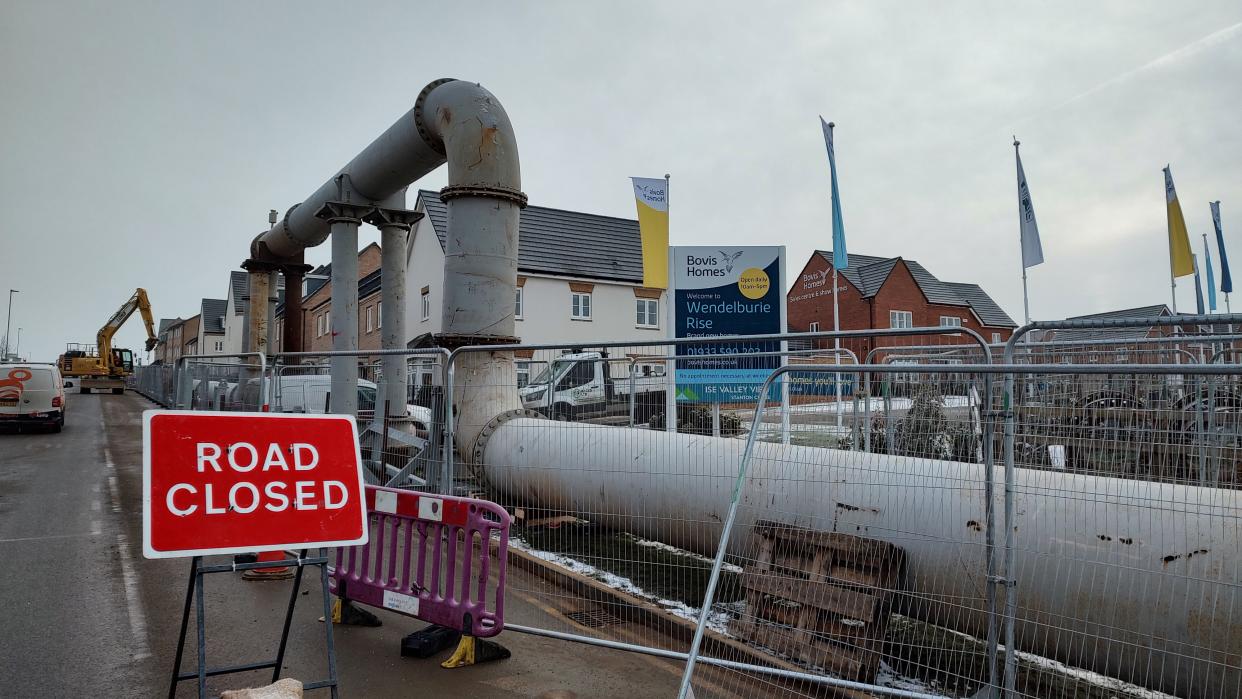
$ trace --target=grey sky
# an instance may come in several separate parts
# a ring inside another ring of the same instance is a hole
[[[1019,137],[1048,262],[1030,273],[1033,316],[1051,318],[1169,300],[1162,167],[1170,162],[1197,252],[1211,227],[1207,202],[1219,198],[1235,264],[1242,259],[1242,26],[1237,2],[1029,3],[1020,9],[995,3],[784,3],[766,10],[756,3],[386,3],[74,3],[7,1],[0,10],[0,292],[17,287],[12,324],[33,359],[52,359],[68,341],[89,342],[100,324],[138,285],[148,288],[157,316],[193,316],[202,297],[225,297],[228,271],[237,267],[271,207],[282,211],[305,196],[411,106],[419,89],[435,77],[457,77],[483,83],[504,102],[518,133],[525,190],[534,204],[634,217],[628,177],[670,174],[673,244],[786,244],[792,273],[830,240],[827,166],[817,114],[835,121],[844,217],[851,251],[916,258],[945,280],[980,282],[1016,320],[1022,314],[1012,133]],[[1180,308],[1193,310],[1193,283],[1180,283]],[[140,347],[139,323],[120,336],[126,346]],[[442,187],[442,171],[415,186]],[[325,245],[309,261],[327,261]]]

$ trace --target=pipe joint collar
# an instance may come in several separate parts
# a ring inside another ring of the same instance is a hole
[[[486,485],[486,470],[482,468],[487,443],[489,438],[500,426],[509,421],[521,418],[546,419],[544,415],[536,411],[525,409],[515,409],[500,413],[489,421],[482,429],[475,440],[469,465],[473,475],[481,482]]]
[[[414,108],[415,126],[419,135],[426,144],[444,156],[446,150],[443,141],[428,128],[424,113],[425,104],[431,92],[442,85],[457,81],[457,79],[443,78],[431,82],[422,89],[416,99]]]
[[[452,199],[464,197],[479,197],[496,199],[515,204],[522,209],[526,208],[529,199],[522,191],[505,187],[478,185],[451,185],[440,190],[440,201],[447,203]]]

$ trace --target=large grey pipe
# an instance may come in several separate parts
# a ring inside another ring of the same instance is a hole
[[[516,279],[518,215],[524,203],[516,142],[510,120],[498,100],[480,85],[456,80],[438,80],[424,88],[411,109],[311,195],[252,243],[252,258],[286,258],[321,243],[329,236],[329,223],[319,216],[326,204],[346,198],[351,205],[370,204],[379,207],[411,183],[447,161],[449,168],[449,185],[440,193],[448,206],[449,227],[442,306],[444,315],[443,331],[450,343],[473,344],[493,338],[508,339],[514,335],[513,296]],[[499,390],[499,386],[515,386],[511,353],[499,356],[473,355],[459,363],[459,376],[480,389],[457,391],[459,420],[467,431],[458,435],[459,445],[469,445],[473,440],[469,425],[483,425],[498,412],[519,406],[516,392]],[[332,392],[352,391],[334,371]],[[334,326],[334,331],[357,333],[356,323],[350,327]],[[405,253],[384,247],[384,255]],[[392,343],[395,334],[384,336]],[[403,309],[385,309],[402,314]]]
[[[1241,577],[1236,521],[1241,492],[1018,468],[1015,506],[1024,543],[1015,575],[1025,610],[1017,628],[1019,648],[1181,696],[1239,696],[1242,680],[1235,658],[1242,656],[1242,609],[1237,598]],[[732,543],[737,553],[753,555],[746,538],[757,519],[770,519],[805,528],[836,531],[888,541],[906,550],[908,589],[904,612],[979,637],[986,630],[983,465],[756,442]],[[743,453],[740,440],[515,417],[494,422],[474,459],[492,488],[529,507],[590,513],[592,522],[713,556]],[[1080,493],[1107,493],[1104,499],[1082,498]]]

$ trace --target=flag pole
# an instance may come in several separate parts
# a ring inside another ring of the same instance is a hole
[[[1168,234],[1169,256],[1169,269],[1171,292],[1171,310],[1174,315],[1178,315],[1176,295],[1176,278],[1174,274],[1174,260],[1173,239],[1171,229]],[[1165,172],[1167,177],[1170,164],[1166,164]]]
[[[840,373],[834,373],[834,396],[836,404],[836,434],[839,438],[843,422],[842,409]],[[838,296],[838,271],[834,260],[832,281],[833,285],[832,293],[834,317],[834,333],[840,332]],[[839,333],[834,338],[834,362],[839,369],[841,359],[841,348]],[[835,127],[835,122],[829,122],[828,127],[831,132]],[[870,397],[867,396],[868,410],[870,410]],[[834,243],[834,259],[836,252]]]
[[[665,394],[665,431],[673,433],[677,433],[677,413],[676,396],[677,388],[676,377],[677,373],[676,344],[672,351],[673,358],[668,362],[666,371],[669,387]],[[667,307],[668,337],[676,338],[675,317],[674,280],[673,276],[672,255],[669,254],[669,273],[667,285],[671,289],[666,295]],[[665,204],[669,230],[669,239],[671,245],[671,203],[670,196],[671,174],[666,172]]]

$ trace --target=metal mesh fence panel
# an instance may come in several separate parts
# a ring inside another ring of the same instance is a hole
[[[542,631],[684,653],[693,634],[723,516],[756,410],[757,385],[741,396],[724,387],[674,385],[672,367],[694,366],[703,355],[677,355],[670,345],[579,346],[521,349],[510,373],[479,369],[482,360],[469,365],[473,377],[491,376],[490,382],[474,381],[453,398],[458,405],[505,396],[507,415],[483,411],[473,420],[460,416],[455,431],[458,446],[468,457],[456,470],[459,487],[501,503],[515,514],[512,562],[536,575],[535,585],[510,581],[509,592],[537,602],[560,620]],[[898,443],[910,451],[942,449],[942,444],[897,427],[920,399],[919,373],[878,384],[866,396],[854,356],[879,340],[870,337],[867,345],[838,350],[829,342],[812,342],[785,352],[788,363],[841,369],[813,379],[801,376],[775,387],[756,430],[762,442],[771,447],[821,453],[826,448],[860,455]],[[711,655],[735,668],[702,668],[700,693],[751,696],[817,694],[821,683],[789,678],[804,675],[826,677],[826,669],[798,661],[739,635],[727,620],[741,617],[746,595],[735,583],[711,625]],[[949,412],[962,435],[961,449],[973,460],[981,459],[980,396],[960,376],[937,376],[934,384],[950,394]],[[781,361],[778,352],[729,355],[726,370],[737,373],[755,369],[764,377]],[[800,472],[783,480],[792,488],[819,477]],[[674,396],[676,433],[669,432],[669,392]],[[469,350],[495,362],[502,350]],[[770,503],[764,516],[778,519],[783,505]],[[895,674],[886,690],[900,693],[903,679]],[[733,562],[729,579],[740,580],[742,567]],[[780,678],[756,668],[774,668],[791,674]],[[943,338],[945,345],[960,345],[961,335]]]

